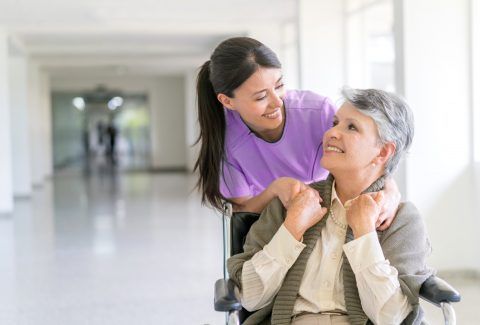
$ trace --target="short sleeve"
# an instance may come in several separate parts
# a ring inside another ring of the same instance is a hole
[[[222,195],[226,198],[236,198],[240,197],[251,196],[252,194],[250,187],[243,172],[236,166],[228,162],[223,162],[222,167],[220,178],[220,191]]]

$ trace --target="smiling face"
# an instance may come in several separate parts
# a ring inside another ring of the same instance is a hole
[[[323,156],[321,160],[321,165],[332,173],[336,178],[338,173],[362,173],[365,171],[372,171],[372,167],[386,162],[384,150],[384,146],[380,143],[379,139],[377,126],[372,118],[360,112],[350,102],[345,102],[339,109],[334,118],[333,126],[324,134],[323,143]]]
[[[283,128],[285,117],[284,119],[283,99],[285,91],[282,79],[282,73],[280,69],[272,68],[260,68],[255,72],[249,78],[234,91],[234,97],[229,97],[223,94],[218,94],[217,98],[226,108],[238,112],[243,120],[249,128],[266,140],[274,140],[281,135]]]

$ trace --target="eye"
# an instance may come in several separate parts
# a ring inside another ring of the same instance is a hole
[[[281,84],[275,87],[277,88],[274,89],[280,89],[284,87],[284,84]]]
[[[338,121],[334,120],[332,124],[333,127],[337,125],[338,125]]]
[[[357,129],[355,125],[353,124],[349,124],[348,127],[349,130],[352,130],[357,131]]]

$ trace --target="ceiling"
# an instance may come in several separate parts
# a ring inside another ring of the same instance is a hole
[[[202,1],[188,0],[180,1],[146,0],[0,0],[0,26],[8,31],[17,52],[25,52],[38,62],[54,76],[75,75],[150,75],[179,73],[189,68],[198,66],[221,40],[234,35],[246,35],[259,26],[267,26],[295,20],[296,14],[296,0],[206,0]]]

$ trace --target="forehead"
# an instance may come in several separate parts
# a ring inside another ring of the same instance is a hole
[[[338,110],[335,116],[339,119],[353,119],[357,120],[361,122],[365,122],[370,121],[374,123],[373,119],[359,110],[353,105],[350,102],[346,101],[341,106]]]
[[[255,92],[266,88],[276,84],[277,81],[282,77],[282,73],[281,69],[273,68],[266,68],[260,67],[257,71],[250,76],[237,90],[242,90]]]

